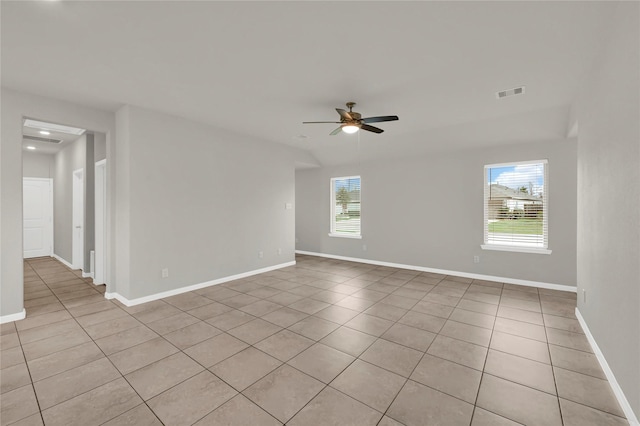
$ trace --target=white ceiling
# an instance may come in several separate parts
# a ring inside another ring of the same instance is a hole
[[[616,4],[610,2],[179,2],[1,2],[2,86],[111,110],[130,104],[184,117],[245,134],[310,150],[323,165],[415,154],[437,150],[565,138],[570,108],[582,76],[588,71]],[[386,132],[380,135],[360,131],[360,152],[356,151],[358,135],[329,136],[335,125],[301,125],[302,121],[336,120],[335,108],[356,100],[355,110],[366,116],[396,114],[400,121],[378,124]],[[526,94],[497,101],[495,91],[526,85]]]
[[[23,140],[22,142],[23,150],[40,154],[46,154],[51,155],[55,154],[63,149],[73,142],[80,138],[81,136],[61,132],[51,131],[49,135],[40,134],[38,129],[28,127],[23,125]],[[31,136],[33,137],[60,140],[60,143],[55,143],[31,140],[33,139],[24,138],[24,136]],[[34,150],[28,150],[28,145],[37,148]]]

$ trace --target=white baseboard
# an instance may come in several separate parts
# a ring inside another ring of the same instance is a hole
[[[638,419],[625,395],[618,383],[602,352],[598,346],[577,306],[575,312],[577,318],[583,330],[600,365],[601,366],[618,402],[620,405],[628,421],[631,426],[636,426],[640,425]]]
[[[359,258],[348,257],[328,254],[296,250],[295,253],[298,254],[322,257],[341,260],[357,262],[368,264],[420,271],[450,275],[481,280],[485,280],[518,285],[564,291],[577,293],[577,287],[557,284],[518,279],[463,272],[410,265]]]
[[[55,254],[55,253],[50,256],[52,257],[59,261],[69,268],[73,270],[74,269],[73,265],[61,257]]]
[[[94,276],[92,272],[87,273],[83,271],[82,273],[82,277],[85,278],[93,278],[93,276]]]
[[[296,261],[292,261],[280,264],[247,272],[217,279],[205,282],[163,292],[129,300],[123,296],[116,292],[109,292],[105,293],[105,298],[110,299],[116,299],[128,307],[184,293],[235,280],[275,270],[295,265]]]
[[[24,309],[23,308],[22,312],[17,313],[8,315],[0,316],[0,324],[21,320],[25,318],[26,316],[26,310]]]

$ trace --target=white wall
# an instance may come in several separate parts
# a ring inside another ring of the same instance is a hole
[[[35,153],[27,151],[23,151],[23,177],[50,178],[54,178],[55,163],[53,154],[47,154]]]
[[[34,95],[30,95],[2,88],[0,99],[1,105],[0,170],[0,316],[20,314],[23,310],[23,278],[22,217],[22,117],[34,118],[91,129],[105,133],[107,137],[107,152],[113,152],[115,131],[114,115],[111,113]],[[113,233],[112,217],[108,217],[108,233]],[[113,235],[109,235],[109,250],[115,252],[115,246],[111,243]],[[111,179],[114,175],[114,170],[109,169]],[[111,192],[108,196],[111,204],[113,204]]]
[[[85,169],[86,147],[86,135],[83,135],[77,140],[67,146],[55,155],[54,200],[54,253],[69,263],[72,263],[72,243],[73,227],[72,223],[73,201],[73,171],[80,169]]]
[[[587,303],[579,296],[578,307],[637,417],[640,417],[640,144],[639,118],[640,114],[639,60],[640,50],[639,2],[625,2],[618,6],[611,33],[595,63],[594,68],[583,86],[576,106],[579,129],[578,138],[578,235],[577,272],[579,293],[587,291]]]
[[[409,265],[571,286],[576,284],[575,264],[576,258],[576,140],[559,140],[552,142],[545,142],[469,150],[461,150],[415,158],[378,163],[303,170],[296,171],[296,248],[300,250],[404,264]],[[553,253],[548,255],[480,250],[483,242],[483,204],[484,164],[549,159],[549,246]],[[329,237],[330,215],[330,177],[362,175],[362,240]],[[473,264],[473,255],[480,255],[480,263]]]
[[[119,237],[127,235],[118,247],[128,247],[119,258],[117,292],[129,300],[294,260],[294,210],[285,210],[285,203],[294,203],[294,155],[290,150],[280,145],[239,136],[183,119],[130,106],[126,106],[117,112],[118,132],[117,178],[118,200],[118,226],[123,232]],[[162,268],[169,268],[169,278],[161,278]],[[259,258],[258,251],[263,251],[265,257]]]

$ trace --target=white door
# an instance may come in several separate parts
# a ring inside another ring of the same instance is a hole
[[[24,258],[30,258],[44,256],[51,256],[52,252],[53,236],[53,212],[52,179],[44,178],[23,178],[23,240]]]
[[[107,281],[105,272],[106,268],[106,160],[101,160],[95,164],[95,251],[94,284],[103,284]]]
[[[73,172],[73,177],[72,196],[73,200],[72,213],[72,230],[73,234],[72,239],[72,265],[74,269],[84,269],[84,176],[83,169],[79,169]]]

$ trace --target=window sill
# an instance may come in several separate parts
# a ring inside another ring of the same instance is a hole
[[[345,238],[354,239],[362,239],[362,236],[360,235],[354,235],[333,233],[328,233],[329,237]]]
[[[552,253],[552,250],[543,248],[528,247],[518,246],[500,245],[494,244],[482,244],[481,247],[484,250],[508,251],[511,252],[518,252],[548,255]]]

